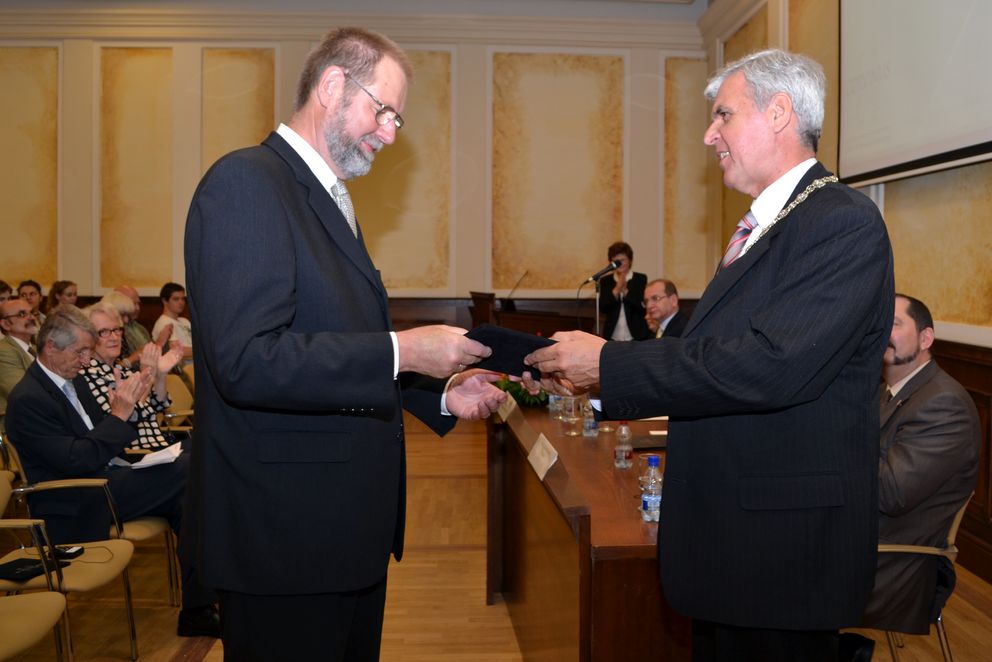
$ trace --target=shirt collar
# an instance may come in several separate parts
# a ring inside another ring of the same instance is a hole
[[[59,390],[62,390],[63,386],[68,380],[55,373],[50,370],[40,361],[36,361],[37,365],[42,369],[55,384]]]
[[[782,209],[790,202],[789,197],[805,174],[816,162],[816,158],[810,158],[795,166],[761,192],[751,205],[751,212],[760,228],[764,228],[772,223]]]
[[[26,352],[30,354],[30,345],[22,340],[9,334],[9,338],[13,341],[22,349]]]
[[[292,129],[286,125],[281,123],[276,131],[303,160],[329,194],[338,179],[325,160],[311,145]]]
[[[921,365],[908,375],[893,385],[889,385],[888,387],[894,398],[904,387],[907,383],[932,361],[932,358]]]

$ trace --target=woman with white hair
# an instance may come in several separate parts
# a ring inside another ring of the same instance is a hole
[[[133,371],[130,366],[123,366],[118,362],[123,346],[123,321],[117,310],[107,304],[101,302],[88,307],[84,311],[96,329],[96,344],[89,364],[82,373],[93,395],[105,412],[110,412],[110,391],[114,390],[118,379],[126,379]],[[173,443],[171,436],[159,427],[157,415],[171,404],[166,385],[165,375],[181,360],[181,350],[171,350],[163,354],[155,343],[147,343],[141,351],[138,366],[141,371],[147,371],[154,374],[154,381],[150,393],[135,406],[137,438],[130,446],[135,449],[157,450]]]

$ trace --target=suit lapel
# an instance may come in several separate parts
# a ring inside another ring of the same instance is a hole
[[[90,432],[80,415],[69,401],[66,395],[61,391],[47,374],[43,370],[35,361],[28,371],[62,410],[64,418],[71,426],[74,434],[78,436],[85,436]],[[79,391],[77,386],[77,396]]]
[[[3,335],[3,341],[12,347],[16,351],[22,366],[25,370],[30,366],[34,359],[28,352],[24,351],[22,347],[13,339],[9,336]]]
[[[360,227],[357,239],[352,233],[347,221],[331,196],[302,159],[282,137],[273,131],[262,143],[274,150],[293,170],[298,182],[308,190],[308,203],[330,237],[341,251],[369,281],[375,290],[380,293],[381,302],[384,306],[387,296],[385,290],[365,246]]]
[[[752,267],[760,261],[770,248],[777,235],[783,231],[789,220],[788,216],[775,224],[738,259],[726,268],[718,271],[708,285],[696,307],[683,333],[683,337],[689,335],[692,331]],[[815,179],[826,176],[830,174],[818,161],[806,172],[789,197],[788,202],[790,202]]]
[[[900,389],[899,393],[886,403],[882,402],[880,413],[880,426],[884,428],[891,416],[901,407],[906,405],[915,393],[933,378],[938,368],[936,361],[932,360]],[[886,387],[883,383],[881,399],[885,397]]]

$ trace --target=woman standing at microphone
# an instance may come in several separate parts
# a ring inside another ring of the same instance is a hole
[[[645,310],[643,301],[647,278],[645,274],[631,271],[633,256],[632,248],[625,242],[616,242],[608,247],[608,260],[617,262],[619,265],[613,273],[604,276],[600,279],[599,298],[599,312],[606,316],[603,337],[609,340],[625,341],[630,340],[642,340],[651,336],[645,320]]]

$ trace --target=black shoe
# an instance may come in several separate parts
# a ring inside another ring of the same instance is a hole
[[[875,644],[874,640],[856,633],[846,632],[840,634],[840,643],[839,647],[840,653],[839,658],[841,662],[870,662]]]
[[[207,605],[202,607],[181,609],[177,625],[177,636],[184,637],[191,637],[200,636],[220,638],[221,634],[219,614],[215,605]]]

